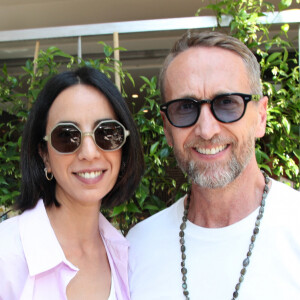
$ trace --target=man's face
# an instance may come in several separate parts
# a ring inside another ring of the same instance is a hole
[[[218,188],[223,187],[234,180],[250,162],[255,164],[254,146],[256,137],[263,137],[265,130],[267,97],[263,97],[258,104],[251,101],[248,105],[245,114],[239,121],[232,123],[221,123],[214,118],[210,108],[210,104],[202,104],[199,119],[193,126],[185,128],[177,128],[171,125],[163,112],[164,128],[168,144],[172,146],[178,163],[182,170],[187,173],[193,182],[202,188]],[[170,64],[166,72],[165,83],[165,93],[167,102],[178,98],[191,97],[198,100],[205,99],[212,99],[217,95],[227,93],[239,93],[252,94],[243,60],[233,52],[215,47],[195,47],[187,50],[177,56]]]

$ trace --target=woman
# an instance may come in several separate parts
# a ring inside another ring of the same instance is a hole
[[[16,204],[17,209],[21,209],[21,215],[3,222],[0,227],[0,299],[4,300],[35,300],[116,299],[120,300],[129,299],[127,272],[127,256],[128,244],[124,237],[99,213],[100,207],[112,207],[120,204],[131,197],[141,178],[143,171],[143,157],[138,132],[125,102],[116,88],[100,71],[85,67],[73,72],[65,72],[55,76],[44,87],[32,109],[24,130],[21,157],[22,179],[21,195]]]

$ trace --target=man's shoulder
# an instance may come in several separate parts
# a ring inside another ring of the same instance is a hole
[[[300,212],[300,193],[286,184],[278,181],[272,180],[272,185],[268,196],[266,200],[266,216],[268,220],[272,220],[270,224],[275,227],[274,221],[277,227],[293,230],[296,228],[298,229],[300,225],[299,210]],[[296,234],[295,236],[299,234],[295,232]]]
[[[169,207],[151,216],[137,224],[131,229],[126,237],[129,241],[138,240],[154,235],[154,236],[158,234],[161,235],[163,231],[168,229],[178,222],[178,210],[182,204],[184,198],[179,199],[179,200]]]
[[[272,197],[276,198],[282,201],[282,200],[285,201],[294,202],[295,205],[300,205],[300,192],[291,187],[284,183],[279,181],[273,180],[272,181],[272,186],[270,191],[270,195],[272,195]]]

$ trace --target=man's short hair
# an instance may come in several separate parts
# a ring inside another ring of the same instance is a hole
[[[262,96],[262,90],[260,78],[260,66],[254,54],[250,50],[247,46],[237,39],[231,36],[218,32],[214,31],[210,32],[194,32],[188,31],[177,41],[171,49],[164,62],[160,74],[160,79],[159,79],[161,94],[162,101],[165,102],[165,88],[164,84],[166,75],[167,68],[176,56],[188,49],[194,47],[216,47],[228,50],[234,52],[240,56],[244,62],[248,75],[250,87],[253,94],[258,94]]]

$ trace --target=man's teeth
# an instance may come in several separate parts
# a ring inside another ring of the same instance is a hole
[[[223,145],[218,147],[212,148],[196,148],[197,152],[201,153],[202,154],[206,154],[211,155],[216,154],[222,151],[226,148],[226,145]]]
[[[78,173],[79,176],[87,179],[95,178],[101,175],[102,173],[102,171],[98,171],[96,172],[82,172]]]

